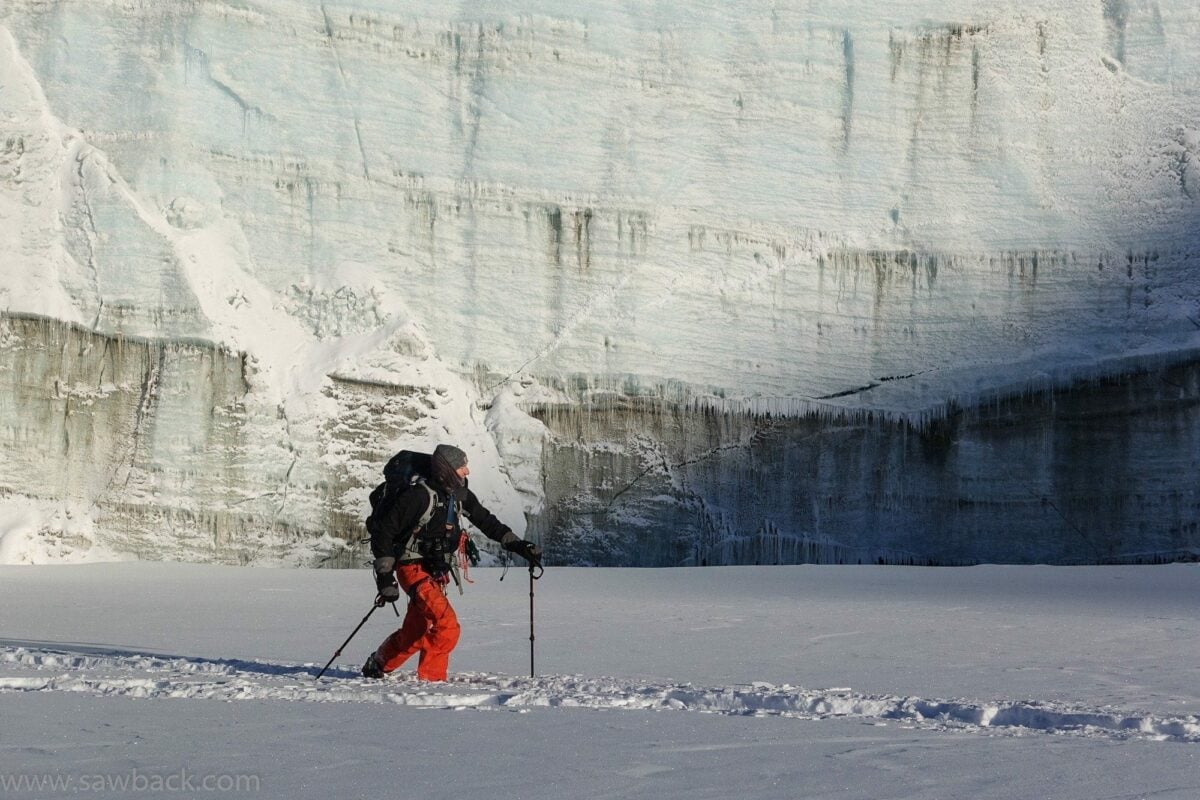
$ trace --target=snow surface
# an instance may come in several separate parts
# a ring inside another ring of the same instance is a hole
[[[522,570],[478,569],[465,597],[454,600],[465,629],[446,684],[418,684],[408,671],[380,683],[357,678],[358,663],[398,622],[388,609],[377,610],[321,683],[312,678],[370,607],[371,581],[364,571],[267,570],[189,565],[114,564],[0,568],[0,776],[130,774],[257,775],[263,797],[652,797],[891,798],[914,797],[1193,798],[1200,781],[1200,625],[1196,617],[1200,572],[1195,566],[1070,568],[984,567],[951,570],[875,567],[716,568],[683,570],[550,570],[536,586],[537,677],[529,677],[527,577]]]

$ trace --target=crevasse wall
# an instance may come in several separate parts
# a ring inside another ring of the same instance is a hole
[[[657,400],[601,399],[587,405],[545,405],[534,412],[555,434],[546,456],[546,510],[533,525],[556,555],[591,564],[623,563],[633,551],[646,566],[804,563],[960,565],[984,562],[1145,563],[1195,558],[1200,522],[1200,365],[1195,360],[1182,364],[1162,363],[1123,375],[947,411],[943,418],[920,426],[879,417],[834,418],[733,415],[709,410],[685,411]]]
[[[11,0],[0,11],[0,296],[6,322],[0,364],[7,413],[0,491],[39,510],[23,559],[105,548],[144,557],[349,564],[361,557],[359,520],[374,473],[393,447],[456,439],[472,453],[477,491],[519,531],[527,524],[559,562],[652,564],[819,560],[939,562],[1182,558],[1196,550],[1194,366],[1200,342],[1200,50],[1200,11],[1185,2],[854,2],[632,5],[542,3],[90,2]],[[90,406],[65,402],[54,381],[97,395]],[[131,341],[138,358],[109,364]],[[86,420],[90,438],[60,436]],[[216,380],[235,367],[242,384]]]

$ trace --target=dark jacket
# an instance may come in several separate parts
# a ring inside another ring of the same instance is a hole
[[[424,483],[407,488],[395,501],[371,531],[371,549],[374,557],[394,557],[400,562],[416,560],[409,545],[413,533],[423,546],[428,543],[431,551],[450,553],[457,548],[461,529],[461,521],[465,519],[490,539],[499,542],[512,530],[500,522],[477,498],[467,485],[451,493],[432,482],[427,485],[434,490],[435,499],[430,520],[418,530],[419,521],[430,505],[431,493]],[[453,496],[455,513],[449,517],[450,500]],[[447,529],[448,516],[453,522]]]

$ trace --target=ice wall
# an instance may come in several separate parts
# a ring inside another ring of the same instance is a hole
[[[1192,3],[1058,0],[1031,3],[855,2],[629,5],[511,2],[495,4],[258,2],[9,0],[0,10],[0,299],[10,328],[6,364],[58,347],[63,334],[172,352],[182,342],[247,366],[236,440],[211,440],[202,402],[157,426],[164,438],[198,442],[199,455],[148,457],[137,513],[91,511],[96,539],[151,558],[164,526],[189,531],[171,557],[352,561],[366,487],[389,448],[455,438],[473,451],[478,488],[505,519],[551,540],[595,543],[559,556],[601,563],[749,559],[759,546],[711,545],[777,529],[783,541],[837,543],[790,558],[915,558],[947,561],[1091,558],[1062,513],[1038,519],[1037,546],[994,536],[981,520],[929,510],[953,476],[930,461],[919,469],[899,522],[891,495],[865,491],[844,515],[777,511],[814,504],[800,483],[760,500],[776,458],[815,471],[824,497],[844,475],[902,457],[915,437],[949,423],[955,448],[993,424],[989,403],[1157,369],[1186,369],[1200,346],[1200,49],[1200,12]],[[578,525],[565,515],[653,465],[687,463],[715,424],[705,470],[647,513],[654,525]],[[14,467],[0,478],[0,492],[104,510],[134,501],[72,481],[51,490]],[[93,457],[116,470],[135,404],[113,402],[96,450],[46,450],[47,467]],[[1194,493],[1106,557],[1198,546],[1166,535],[1195,516]],[[20,465],[56,433],[15,402],[5,461]],[[1195,465],[1187,436],[1162,435],[1153,449],[1181,474]],[[1004,448],[1001,471],[1049,461],[1029,442]],[[998,508],[1025,514],[1026,497],[1001,481],[985,484]],[[813,436],[827,442],[862,428],[862,443],[799,456]],[[205,372],[183,365],[178,375],[145,391],[184,392]],[[1112,464],[1112,487],[1137,484],[1137,459]],[[1088,478],[1088,460],[1053,458],[1053,471]],[[741,452],[768,418],[775,449]],[[1043,425],[1044,407],[1013,399],[1027,426]],[[91,377],[104,363],[93,346],[78,367]],[[613,476],[596,451],[626,454]],[[1157,398],[1119,423],[1161,413]],[[1106,527],[1118,530],[1131,519],[1113,510]],[[228,451],[248,470],[231,478]],[[50,367],[26,386],[51,386]],[[233,403],[212,386],[197,395]],[[30,402],[61,411],[47,393]],[[663,529],[683,544],[660,546]]]
[[[363,557],[361,519],[366,496],[394,441],[425,441],[455,434],[487,461],[489,443],[435,421],[459,416],[451,399],[435,389],[370,379],[369,368],[332,374],[323,386],[321,412],[266,400],[252,388],[262,378],[253,359],[206,342],[103,335],[74,324],[46,318],[8,315],[0,318],[0,441],[6,456],[0,464],[0,495],[10,515],[22,505],[41,519],[41,537],[7,549],[9,559],[18,563],[87,558],[93,547],[103,554],[151,559],[356,566]],[[399,331],[390,346],[401,351],[417,347]],[[407,368],[408,375],[420,375],[419,365]]]
[[[985,562],[1140,563],[1195,558],[1200,534],[1200,362],[1162,363],[1125,375],[959,409],[923,426],[880,418],[769,417],[682,410],[663,402],[612,397],[585,405],[545,405],[534,412],[555,433],[547,453],[546,510],[534,524],[551,556],[602,565],[627,563],[632,556],[646,566],[808,563],[959,565]]]

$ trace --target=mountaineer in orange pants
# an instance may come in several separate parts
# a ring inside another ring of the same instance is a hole
[[[461,630],[455,613],[444,593],[444,589],[420,564],[408,564],[397,567],[396,574],[399,584],[409,596],[410,600],[402,627],[388,637],[372,656],[385,674],[398,668],[415,653],[421,652],[417,673],[418,678],[429,681],[444,681],[447,676],[449,656],[458,641]]]
[[[452,575],[458,584],[457,559],[468,541],[459,521],[465,518],[491,539],[540,567],[541,548],[518,537],[483,506],[467,486],[468,469],[466,454],[457,447],[441,443],[430,457],[402,450],[385,469],[386,482],[371,494],[372,513],[366,522],[371,538],[378,604],[398,600],[401,587],[410,599],[402,627],[389,636],[367,659],[362,671],[365,677],[380,678],[396,669],[419,651],[418,679],[441,682],[447,678],[449,655],[459,640],[460,626],[445,592]]]

